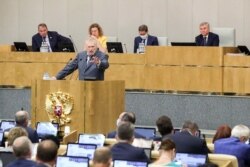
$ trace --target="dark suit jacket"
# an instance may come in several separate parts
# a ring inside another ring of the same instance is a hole
[[[217,140],[215,141],[214,146],[215,146],[214,153],[221,154],[227,154],[236,156],[238,161],[239,167],[249,167],[250,165],[250,145],[240,142],[239,138],[231,137],[230,138],[226,138]]]
[[[116,136],[116,131],[112,131],[114,132],[111,132],[107,134],[107,138],[115,138]],[[145,139],[145,137],[135,132],[134,133],[135,138],[141,138]]]
[[[139,161],[150,162],[150,161],[145,153],[143,148],[141,148],[135,147],[128,143],[118,143],[114,145],[113,145],[111,149],[112,156],[113,160],[124,160],[135,161]]]
[[[158,46],[159,45],[157,37],[149,35],[148,34],[147,43],[146,45]],[[140,36],[136,36],[138,37],[135,37],[134,42],[134,53],[136,53],[139,46],[140,45],[138,44],[142,42],[142,38]]]
[[[36,167],[37,163],[35,161],[24,159],[18,159],[8,164],[6,167]]]
[[[177,153],[182,153],[199,154],[207,154],[209,153],[209,149],[208,149],[205,141],[197,137],[193,136],[187,131],[182,131],[169,136],[169,138],[173,140],[176,145],[176,149]]]
[[[57,74],[56,78],[58,79],[62,79],[77,69],[78,69],[79,73],[79,80],[104,80],[104,71],[109,67],[108,58],[104,53],[97,50],[95,54],[95,56],[99,58],[101,62],[99,66],[93,63],[89,63],[87,66],[87,56],[88,56],[86,51],[81,52],[77,54],[76,58],[68,64]]]
[[[32,143],[38,143],[39,141],[38,135],[36,130],[33,129],[29,127],[27,127],[25,128],[28,133],[28,136]]]
[[[62,36],[56,32],[54,31],[48,31],[48,36],[50,44],[50,46],[53,52],[59,52],[58,44],[61,42],[70,42],[72,41],[68,38]],[[40,49],[42,41],[42,35],[41,37],[39,33],[35,34],[32,38],[32,51],[36,52],[39,51],[40,51]]]
[[[207,41],[206,46],[219,46],[219,37],[218,35],[211,32],[210,31],[208,37]],[[196,45],[199,46],[204,46],[204,39],[202,35],[201,34],[199,35],[195,38]]]

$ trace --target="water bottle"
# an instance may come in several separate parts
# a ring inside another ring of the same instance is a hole
[[[145,53],[145,47],[144,43],[139,43],[139,52],[140,54]]]
[[[43,75],[43,80],[50,80],[50,77],[48,72],[45,72]]]
[[[47,43],[48,42],[43,41],[40,48],[40,52],[49,52],[49,47]]]

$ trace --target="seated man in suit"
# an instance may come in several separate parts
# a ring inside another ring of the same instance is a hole
[[[128,122],[132,124],[135,124],[136,120],[136,117],[134,113],[132,112],[122,112],[119,116],[116,123],[117,127],[123,122]],[[116,131],[115,131],[108,133],[107,138],[115,138],[116,136]],[[135,132],[134,133],[135,138],[145,138],[145,137]]]
[[[157,37],[149,35],[148,32],[148,27],[145,25],[140,25],[138,31],[139,29],[139,36],[135,37],[134,42],[134,53],[137,53],[137,49],[139,48],[139,44],[142,43],[145,45],[143,46],[149,45],[153,46],[157,46],[159,45]]]
[[[37,52],[39,52],[42,44],[42,42],[46,42],[49,48],[49,52],[59,52],[59,44],[60,42],[71,43],[71,41],[70,39],[63,36],[54,31],[48,31],[47,25],[44,23],[42,23],[38,25],[38,33],[33,36],[32,39],[32,51]]]
[[[29,120],[29,113],[26,111],[20,110],[22,111],[17,111],[15,115],[16,128],[17,127],[21,127],[25,129],[27,131],[29,139],[30,139],[32,143],[37,143],[39,142],[38,135],[36,131],[37,130],[35,130],[28,126]],[[5,132],[7,132],[11,130],[12,129],[6,129]]]
[[[116,138],[118,142],[119,143],[114,144],[111,149],[112,155],[113,160],[123,160],[136,161],[140,161],[149,162],[149,160],[146,154],[145,153],[143,148],[134,147],[132,144],[134,139],[134,128],[132,124],[128,122],[124,122],[120,124],[117,129],[117,134]]]
[[[197,46],[219,46],[219,36],[217,34],[210,32],[210,27],[208,22],[202,22],[200,25],[200,32],[201,34],[197,36],[196,35],[195,41]]]
[[[249,144],[245,144],[245,142],[249,140],[250,135],[250,131],[248,127],[244,125],[236,125],[232,130],[230,138],[225,138],[217,140],[216,140],[214,144],[215,148],[214,153],[221,154],[227,154],[236,156],[238,161],[239,167],[245,167],[250,166],[250,146]]]
[[[97,39],[91,37],[87,39],[85,43],[86,47],[86,51],[81,52],[77,54],[76,58],[66,65],[56,76],[57,77],[52,77],[52,79],[58,79],[58,80],[62,79],[73,72],[78,69],[79,73],[79,80],[104,80],[104,74],[105,70],[109,67],[108,56],[104,53],[98,50],[97,47]]]
[[[31,160],[32,150],[32,144],[30,140],[25,136],[21,136],[23,137],[19,137],[14,141],[13,146],[13,150],[14,154],[17,158],[17,159],[7,165],[7,167],[32,167],[36,166],[36,162],[35,162]]]
[[[189,121],[185,121],[185,123],[184,123],[181,131],[169,136],[169,138],[173,140],[176,145],[176,152],[178,153],[182,153],[199,154],[208,154],[209,152],[209,150],[207,146],[205,141],[195,136],[198,130],[198,127],[196,123],[194,122]]]

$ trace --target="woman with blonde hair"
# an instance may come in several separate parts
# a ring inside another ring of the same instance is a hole
[[[160,153],[158,160],[157,160],[153,163],[148,166],[150,167],[171,167],[182,167],[182,164],[180,162],[176,162],[174,161],[176,153],[176,147],[174,142],[170,139],[167,139],[163,141],[162,142],[159,149],[159,155]]]
[[[97,39],[97,46],[101,52],[102,52],[106,53],[107,49],[107,44],[106,46],[107,41],[107,37],[105,35],[104,37],[103,31],[101,27],[98,23],[94,23],[90,25],[89,30],[89,35],[94,38]]]

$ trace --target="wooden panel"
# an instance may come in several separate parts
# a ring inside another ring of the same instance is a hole
[[[47,94],[56,92],[61,91],[68,94],[73,97],[74,101],[73,108],[69,117],[71,119],[71,123],[66,125],[71,127],[70,129],[76,130],[80,133],[101,133],[105,134],[111,130],[115,129],[115,123],[118,116],[121,112],[124,112],[124,100],[125,96],[124,87],[124,81],[109,81],[105,82],[101,81],[94,82],[72,81],[50,81],[38,80],[33,82],[32,89],[32,125],[34,126],[36,122],[41,121],[49,121],[49,117],[45,109],[45,102]],[[103,121],[105,117],[105,123]]]
[[[233,49],[228,48],[216,47],[183,47],[177,46],[173,47],[169,46],[150,46],[146,47],[146,64],[150,64],[171,65],[189,65],[210,66],[220,66],[222,65],[223,57],[224,53],[227,52],[231,51]]]
[[[49,81],[37,80],[39,81],[33,83],[36,84],[32,86],[32,124],[33,124],[39,121],[49,121],[49,118],[47,113],[45,109],[45,105],[46,95],[54,92],[61,91],[68,94],[73,97],[74,101],[74,104],[73,109],[69,117],[73,121],[67,126],[70,126],[70,129],[77,130],[79,131],[77,132],[84,132],[84,104],[85,106],[84,97],[85,91],[84,86],[82,82],[76,81]]]
[[[147,74],[145,84],[145,89],[158,90],[163,90],[186,91],[191,91],[212,92],[221,92],[222,90],[222,68],[218,67],[191,67],[169,66],[147,66],[145,72]]]
[[[108,70],[106,70],[105,75],[105,80],[124,80],[126,89],[143,89],[144,87],[144,73],[145,75],[144,69],[144,65],[129,65],[123,64],[125,65],[118,65],[114,64],[110,66]]]
[[[125,111],[125,89],[124,91],[125,83],[122,81],[107,81],[103,82],[101,81],[98,81],[94,82],[85,82],[86,86],[86,90],[85,123],[85,132],[88,133],[101,133],[106,134],[112,130],[116,129],[116,120],[118,117],[120,113]]]
[[[224,58],[224,66],[225,66],[229,67],[227,66],[243,67],[250,67],[250,56],[247,56],[243,54],[238,54],[232,55],[233,54],[229,55],[225,55]]]
[[[145,63],[145,55],[143,54],[129,54],[113,53],[109,53],[109,63],[112,64],[139,64],[144,65]]]
[[[12,45],[0,45],[0,52],[10,52],[14,50],[14,46]]]
[[[250,68],[241,68],[225,67],[224,70],[224,80],[223,82],[224,92],[228,92],[243,93],[250,93]]]

